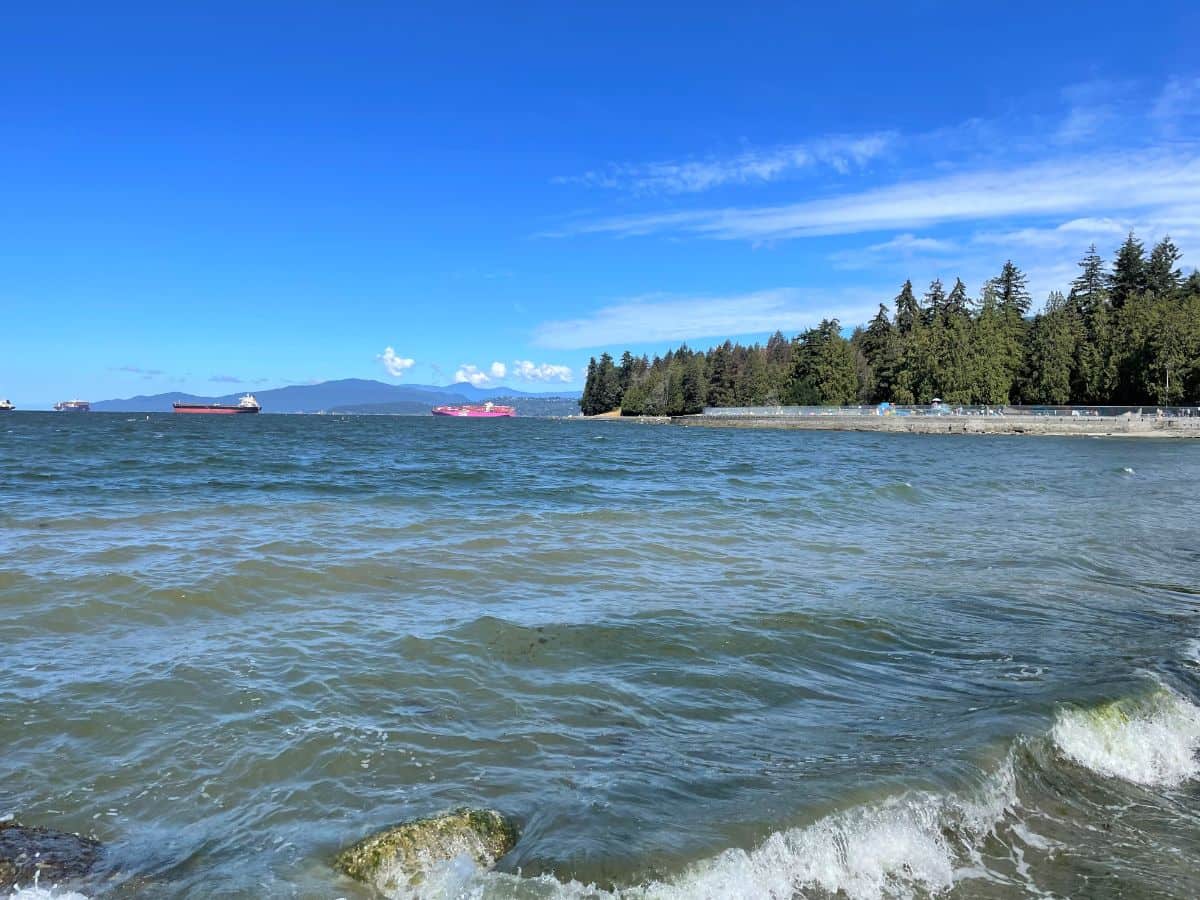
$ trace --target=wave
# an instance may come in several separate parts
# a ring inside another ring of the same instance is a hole
[[[1011,755],[977,792],[964,797],[953,793],[913,792],[832,814],[810,825],[773,833],[754,850],[731,849],[691,867],[675,878],[622,888],[606,889],[574,880],[562,881],[549,874],[533,877],[477,870],[463,857],[424,872],[419,895],[402,888],[387,895],[402,900],[421,898],[542,898],[564,900],[788,900],[813,890],[854,900],[873,900],[884,897],[907,898],[945,891],[959,881],[980,876],[982,871],[962,862],[979,859],[978,847],[1017,804],[1016,783]]]
[[[911,791],[830,814],[807,825],[775,832],[751,850],[730,848],[669,878],[625,887],[603,887],[545,874],[535,876],[480,870],[463,858],[427,870],[419,896],[423,898],[534,898],[552,900],[791,900],[798,898],[836,896],[854,900],[925,897],[951,891],[965,882],[1007,884],[1027,893],[1041,893],[1032,879],[1029,854],[1051,855],[1064,845],[1033,830],[1035,822],[1046,818],[1036,798],[1052,782],[1076,795],[1082,786],[1064,784],[1044,768],[1061,769],[1063,758],[1103,779],[1115,778],[1141,786],[1170,787],[1200,775],[1200,709],[1171,688],[1159,684],[1148,693],[1088,708],[1060,709],[1048,734],[1018,739],[1000,764],[972,790],[961,792]],[[398,891],[388,896],[414,900],[418,895]]]
[[[1200,774],[1197,752],[1200,747],[1200,709],[1171,689],[1161,685],[1147,696],[1117,700],[1091,709],[1071,709],[1060,712],[1053,727],[1052,737],[1059,750],[1070,760],[1102,776],[1118,778],[1143,786],[1175,786]]]

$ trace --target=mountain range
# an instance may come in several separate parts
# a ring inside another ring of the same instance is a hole
[[[471,403],[503,399],[512,403],[524,415],[570,414],[578,411],[579,391],[529,392],[507,387],[480,388],[464,382],[445,386],[394,384],[364,379],[343,379],[308,385],[296,385],[254,392],[265,413],[359,413],[428,415],[432,406]],[[174,402],[205,403],[236,403],[241,393],[212,397],[176,392],[91,402],[91,410],[103,412],[170,412]]]

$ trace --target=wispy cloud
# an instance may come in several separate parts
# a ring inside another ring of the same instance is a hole
[[[387,346],[382,354],[376,357],[383,365],[386,371],[395,378],[400,378],[415,365],[415,359],[397,356],[392,346]]]
[[[1103,211],[1143,210],[1200,202],[1200,147],[1184,145],[1163,151],[1139,151],[1067,158],[1009,168],[993,168],[892,184],[888,186],[811,201],[779,206],[708,209],[619,217],[577,224],[561,233],[606,233],[627,236],[670,233],[726,240],[764,241],[898,229],[911,229],[952,222],[982,222],[1010,217],[1067,214],[1081,216]]]
[[[676,194],[701,192],[729,184],[739,185],[770,182],[800,170],[823,167],[843,174],[861,166],[884,153],[896,137],[890,131],[860,136],[833,136],[810,142],[746,150],[730,156],[708,156],[703,158],[645,163],[621,163],[575,176],[561,176],[552,180],[560,184],[580,184],[592,187],[626,190],[639,194]]]
[[[1171,135],[1175,132],[1180,123],[1188,119],[1200,117],[1200,76],[1199,77],[1173,78],[1167,81],[1154,104],[1151,113],[1152,118]]]
[[[888,240],[863,247],[839,251],[830,255],[831,262],[839,269],[864,269],[877,266],[881,261],[898,261],[909,262],[915,259],[924,259],[956,253],[959,249],[958,243],[947,239],[918,236],[912,233],[902,233]]]
[[[130,365],[124,365],[111,368],[110,371],[120,372],[140,375],[144,377],[152,377],[161,376],[165,374],[164,370],[151,369]]]
[[[242,384],[243,380],[235,376],[224,374],[210,376],[209,381],[219,383]]]
[[[832,294],[825,292],[803,292],[794,288],[779,288],[727,296],[688,296],[652,294],[620,301],[580,318],[546,322],[535,329],[534,340],[538,345],[562,350],[631,344],[641,344],[769,333],[777,329],[794,331],[809,327],[824,317],[835,316],[848,323],[865,318],[877,301],[877,293],[849,291]]]
[[[1106,217],[1084,217],[1072,219],[1053,227],[1029,227],[1005,231],[990,231],[977,233],[972,238],[973,243],[1010,247],[1022,247],[1051,249],[1068,248],[1082,248],[1093,242],[1101,244],[1121,239],[1134,227],[1130,222]]]

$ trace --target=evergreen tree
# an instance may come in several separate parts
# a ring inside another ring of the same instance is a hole
[[[620,376],[614,364],[612,356],[606,352],[601,355],[596,371],[596,387],[593,397],[595,408],[602,413],[619,409],[623,393],[620,384]]]
[[[858,339],[857,343],[871,370],[872,389],[867,401],[876,402],[892,397],[895,382],[897,362],[897,335],[885,305],[880,304],[878,312]]]
[[[679,414],[694,414],[702,412],[706,404],[707,385],[705,359],[703,354],[698,353],[684,363],[681,378],[682,405]],[[732,403],[733,397],[732,392],[728,398]]]
[[[586,415],[594,415],[601,411],[597,401],[597,364],[594,356],[589,361],[585,382],[580,404],[582,413]]]
[[[925,320],[928,325],[943,314],[947,302],[943,284],[940,279],[935,279],[930,285],[924,297]]]
[[[621,357],[621,361],[618,372],[619,376],[619,388],[623,398],[632,381],[636,368],[636,362],[631,352],[626,350]]]
[[[1105,270],[1103,261],[1096,251],[1095,244],[1091,244],[1085,255],[1078,264],[1081,271],[1072,283],[1069,298],[1077,313],[1081,319],[1086,319],[1092,315],[1097,307],[1108,302],[1108,288],[1111,278]]]
[[[1022,402],[1037,404],[1063,405],[1070,401],[1077,340],[1077,332],[1072,308],[1060,292],[1051,294],[1042,313],[1035,317],[1029,332],[1029,350],[1021,388]]]
[[[1160,298],[1172,297],[1179,288],[1183,278],[1176,265],[1181,257],[1181,253],[1169,236],[1165,236],[1152,250],[1146,271],[1146,284],[1149,291]]]
[[[792,402],[804,405],[846,406],[854,404],[857,393],[858,379],[854,351],[849,342],[840,333],[840,324],[835,318],[821,321],[818,326],[803,333],[795,343],[794,367],[790,392]]]
[[[1114,308],[1119,309],[1126,305],[1131,299],[1144,293],[1147,287],[1146,264],[1143,245],[1131,231],[1119,250],[1114,265],[1111,287],[1111,302]]]
[[[921,316],[920,306],[914,295],[911,280],[906,280],[900,292],[894,300],[894,305],[896,312],[896,326],[898,331],[902,336],[910,333],[920,320]]]
[[[1004,265],[1000,274],[992,281],[997,300],[1001,309],[1008,314],[1019,318],[1027,314],[1031,306],[1031,297],[1026,286],[1027,279],[1023,272],[1009,259]]]
[[[945,303],[945,310],[948,315],[965,315],[969,312],[970,304],[967,295],[966,288],[961,279],[956,278],[955,284],[947,296]]]
[[[1016,386],[1018,377],[1024,366],[1024,358],[1028,325],[1024,317],[1031,307],[1031,298],[1026,285],[1026,275],[1010,260],[1005,263],[999,276],[992,280],[991,285],[1003,323],[1004,363],[1008,376],[1010,388]],[[1014,393],[1008,400],[1015,402],[1017,398]]]
[[[706,392],[713,406],[729,406],[734,404],[736,397],[736,382],[733,349],[733,345],[729,340],[709,352],[708,381]]]
[[[1011,393],[1013,381],[1012,363],[1004,315],[999,307],[993,287],[990,283],[984,288],[980,311],[972,332],[972,396],[975,403],[992,405],[1007,403]]]

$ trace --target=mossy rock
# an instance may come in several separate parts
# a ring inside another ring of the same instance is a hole
[[[398,824],[365,838],[338,854],[334,861],[335,868],[356,879],[385,891],[419,887],[433,867],[465,855],[478,866],[489,868],[515,846],[518,836],[516,825],[494,810],[462,808],[445,814]]]
[[[0,889],[9,889],[19,884],[26,886],[33,884],[35,879],[43,885],[51,885],[76,880],[87,874],[95,864],[101,852],[101,844],[94,839],[34,826],[26,826],[9,821],[0,823]]]

